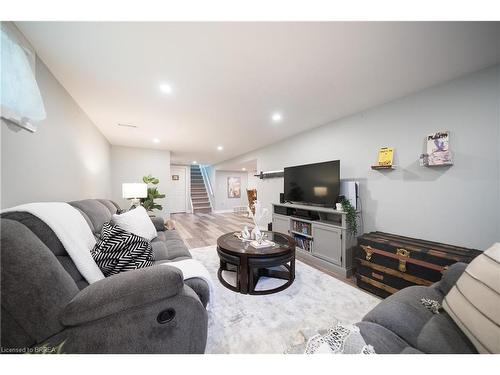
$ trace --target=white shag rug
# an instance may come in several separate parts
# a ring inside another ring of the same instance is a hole
[[[300,261],[296,260],[296,274],[294,283],[283,291],[268,295],[244,295],[230,290],[221,285],[217,277],[219,261],[215,245],[190,250],[193,257],[201,261],[208,269],[214,281],[215,289],[208,320],[208,337],[206,353],[247,354],[256,353],[260,354],[294,352],[293,348],[303,347],[308,338],[340,322],[352,324],[361,320],[364,315],[380,302],[378,298],[311,267]],[[275,287],[286,281],[261,277],[256,289],[267,289]],[[230,282],[234,279],[234,273],[224,272],[224,278]]]

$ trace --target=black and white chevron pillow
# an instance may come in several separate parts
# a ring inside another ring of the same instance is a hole
[[[122,272],[152,266],[154,263],[153,249],[149,241],[142,237],[136,235],[108,222],[104,224],[98,241],[91,252],[92,256],[106,278],[107,277]]]

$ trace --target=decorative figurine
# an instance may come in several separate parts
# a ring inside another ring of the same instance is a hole
[[[251,235],[247,226],[245,226],[243,230],[241,232],[241,238],[243,239],[247,239],[247,240],[251,238]]]

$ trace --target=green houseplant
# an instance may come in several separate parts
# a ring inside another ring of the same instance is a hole
[[[354,237],[358,233],[357,218],[358,214],[354,208],[351,204],[350,201],[344,198],[341,202],[342,208],[342,210],[346,213],[347,229],[348,234],[349,234]]]
[[[159,179],[154,177],[150,174],[143,177],[143,182],[148,185],[147,194],[147,198],[141,198],[141,204],[147,211],[151,212],[156,209],[161,210],[163,209],[162,205],[158,204],[154,199],[160,199],[165,198],[165,194],[159,193],[157,186],[159,182]]]

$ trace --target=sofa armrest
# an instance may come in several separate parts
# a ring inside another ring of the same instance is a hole
[[[60,319],[62,324],[66,326],[73,326],[103,318],[116,313],[174,296],[184,288],[183,273],[177,268],[163,265],[159,265],[114,275],[91,284],[76,295],[63,310]]]
[[[150,217],[151,220],[154,225],[156,230],[159,231],[164,231],[166,230],[165,226],[165,222],[163,218],[161,217]]]
[[[449,266],[449,268],[445,271],[441,280],[437,284],[438,289],[440,290],[443,295],[447,295],[451,289],[456,283],[469,264],[458,262]]]

